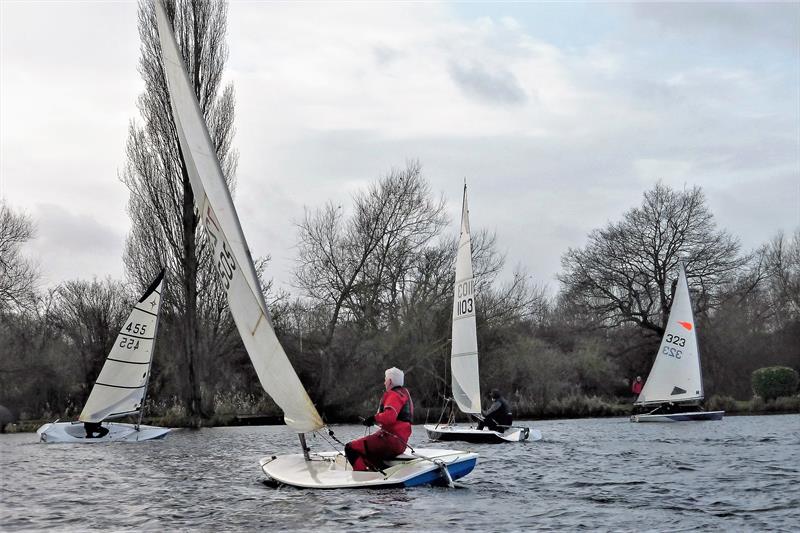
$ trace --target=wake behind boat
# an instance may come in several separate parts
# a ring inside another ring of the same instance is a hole
[[[462,413],[480,418],[482,414],[476,322],[476,306],[474,296],[475,281],[473,276],[471,242],[467,201],[467,189],[465,183],[463,192],[461,226],[455,268],[454,300],[452,317],[451,368],[453,401]],[[447,423],[428,424],[424,426],[429,438],[433,440],[452,441],[462,441],[474,443],[499,443],[541,439],[541,432],[524,427],[506,427],[504,431],[460,425],[455,423],[455,409],[448,397],[442,414],[448,413]]]
[[[162,270],[137,302],[117,337],[77,422],[57,422],[45,424],[38,429],[39,441],[45,443],[90,443],[119,441],[132,442],[163,438],[171,430],[167,428],[141,425],[142,408],[147,391],[164,285],[164,270]],[[107,421],[137,414],[139,418],[137,424],[114,423],[102,424]]]
[[[336,459],[341,452],[313,453],[306,445],[305,433],[322,431],[325,425],[277,339],[245,238],[210,136],[175,40],[171,25],[161,1],[155,2],[157,24],[168,91],[182,156],[202,225],[215,259],[215,268],[227,295],[230,310],[263,388],[283,411],[286,424],[298,434],[303,454],[267,457],[260,462],[266,475],[285,484],[307,488],[343,488],[412,485],[450,482],[450,477],[466,475],[475,466],[477,454],[452,450],[425,450],[433,456],[417,454],[407,460],[400,455],[385,472],[354,472]]]
[[[645,411],[631,416],[631,422],[668,422],[722,420],[725,411],[705,411],[700,408],[700,403],[704,397],[700,359],[696,333],[696,326],[692,310],[684,264],[679,260],[676,291],[661,344],[649,376],[635,404],[639,408]]]

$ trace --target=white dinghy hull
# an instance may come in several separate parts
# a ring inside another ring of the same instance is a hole
[[[405,453],[394,459],[386,461],[388,467],[381,472],[365,471],[353,471],[343,454],[339,452],[310,453],[310,460],[306,460],[302,454],[285,455],[261,458],[260,462],[261,468],[270,480],[279,484],[312,489],[375,488],[386,488],[409,487],[428,484],[437,485],[449,485],[450,481],[461,478],[473,470],[477,462],[478,453],[453,450],[435,449],[407,449]],[[443,472],[446,467],[447,473]]]
[[[671,422],[694,421],[715,421],[722,420],[725,411],[701,411],[699,412],[667,413],[661,414],[651,414],[631,415],[630,422]]]
[[[512,427],[504,432],[493,431],[487,429],[479,430],[473,427],[466,427],[440,424],[440,425],[429,424],[424,426],[429,438],[433,440],[444,441],[461,441],[473,443],[493,443],[514,442],[527,441],[525,440],[537,441],[542,439],[542,435],[539,430],[522,427]]]
[[[41,443],[81,443],[85,444],[109,442],[137,442],[164,438],[170,432],[170,428],[140,425],[138,430],[134,424],[118,423],[107,423],[102,425],[110,431],[102,437],[92,438],[87,438],[82,422],[55,422],[42,425],[37,431]]]

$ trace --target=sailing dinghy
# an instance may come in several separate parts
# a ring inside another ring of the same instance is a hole
[[[141,424],[142,409],[146,396],[160,311],[164,281],[163,269],[137,302],[121,330],[101,370],[78,420],[74,422],[57,422],[45,424],[37,430],[40,442],[49,443],[91,443],[120,441],[133,442],[164,438],[171,429]],[[101,437],[88,437],[84,423],[101,425],[109,431]],[[138,422],[133,424],[106,421],[138,414]]]
[[[282,484],[300,487],[325,489],[412,486],[422,484],[446,484],[469,473],[474,467],[479,456],[475,453],[450,450],[408,448],[404,454],[394,459],[389,467],[380,472],[354,472],[340,451],[316,452],[307,447],[305,434],[324,431],[324,423],[299,379],[276,336],[244,235],[212,142],[175,40],[171,25],[161,1],[157,0],[155,6],[162,56],[172,111],[183,158],[204,232],[214,250],[215,266],[219,279],[226,291],[230,310],[263,388],[283,411],[286,425],[299,435],[302,454],[270,456],[260,460],[261,468],[270,479]]]
[[[678,281],[666,328],[657,355],[650,373],[640,394],[635,402],[635,406],[647,412],[642,414],[631,415],[631,422],[664,422],[718,420],[723,419],[724,411],[701,411],[699,405],[704,397],[700,359],[696,334],[696,325],[693,314],[684,265],[682,261],[678,263]]]
[[[453,400],[461,412],[476,417],[481,417],[481,395],[480,390],[473,272],[472,268],[471,243],[467,202],[467,189],[465,183],[463,195],[460,236],[455,267],[454,301],[452,323],[451,366]],[[499,443],[541,439],[541,433],[537,430],[513,425],[502,432],[485,428],[480,430],[473,426],[460,426],[455,423],[455,410],[451,407],[447,409],[447,404],[452,405],[449,398],[444,411],[449,411],[447,423],[428,424],[424,426],[430,439],[445,441],[463,441],[475,443]]]

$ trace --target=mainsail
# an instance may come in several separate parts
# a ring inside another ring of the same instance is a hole
[[[703,399],[703,389],[698,347],[696,337],[696,329],[684,266],[682,262],[678,262],[679,275],[667,325],[653,366],[644,387],[635,403],[644,404],[698,400]]]
[[[468,414],[481,414],[481,408],[475,306],[469,222],[469,214],[467,204],[467,190],[465,184],[463,198],[460,238],[456,257],[452,330],[451,364],[453,396],[460,410]]]
[[[195,202],[206,234],[214,250],[215,266],[219,279],[226,291],[230,310],[263,387],[283,411],[285,422],[300,434],[321,428],[323,423],[275,335],[247,244],[204,119],[188,77],[164,8],[160,1],[156,1],[156,15],[164,68],[168,85],[171,105],[183,158],[190,180]]]
[[[161,303],[164,272],[163,269],[137,303],[122,328],[110,352],[85,405],[79,417],[81,422],[98,422],[137,413],[141,410],[149,377]]]

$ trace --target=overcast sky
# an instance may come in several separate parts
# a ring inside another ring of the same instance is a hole
[[[536,282],[556,290],[561,255],[570,247],[584,246],[588,231],[620,218],[658,179],[675,188],[702,186],[719,225],[740,238],[745,251],[800,225],[800,6],[796,3],[603,4],[559,3],[280,3],[232,1],[229,10],[227,77],[237,93],[235,146],[240,156],[235,203],[253,255],[274,257],[268,275],[284,286],[291,284],[297,232],[293,222],[328,199],[349,206],[352,192],[410,159],[419,159],[434,190],[445,194],[455,235],[463,180],[470,185],[471,227],[495,229],[511,266],[524,265]],[[126,210],[128,192],[117,176],[125,164],[124,150],[129,121],[139,116],[134,102],[144,88],[138,73],[137,5],[132,2],[0,1],[0,142],[0,196],[36,220],[39,235],[27,249],[40,263],[47,286],[69,279],[125,275],[121,256],[129,226]]]

